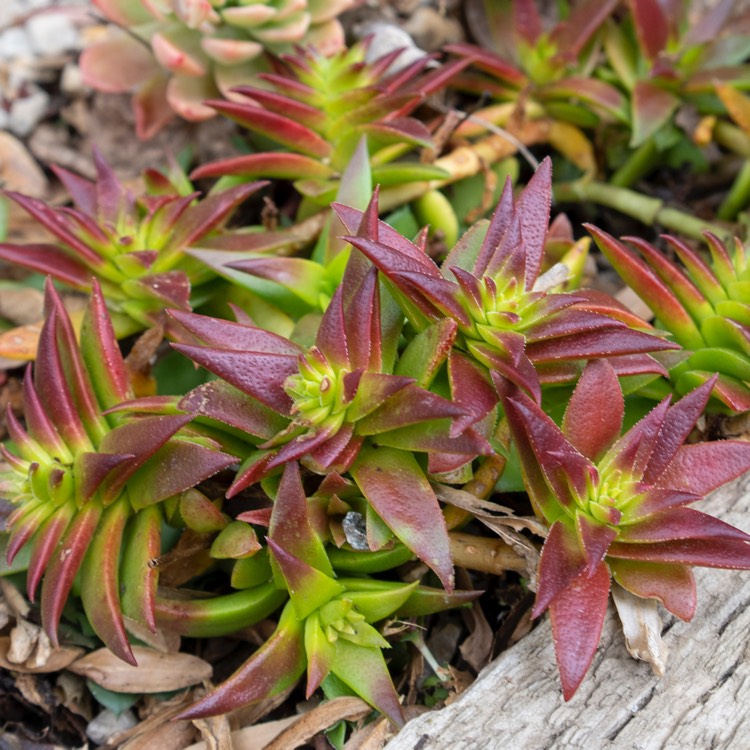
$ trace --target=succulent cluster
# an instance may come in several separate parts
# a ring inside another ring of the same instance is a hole
[[[510,128],[538,118],[546,126],[532,137],[542,150],[551,144],[585,173],[574,182],[610,197],[678,143],[688,109],[715,134],[750,152],[750,118],[735,83],[746,74],[745,46],[734,39],[745,21],[730,2],[718,2],[698,30],[688,30],[683,6],[646,0],[560,3],[561,17],[547,28],[533,1],[467,4],[496,50],[453,44],[448,63],[424,57],[399,68],[400,49],[370,60],[367,40],[345,48],[337,16],[350,0],[100,2],[96,3],[125,33],[88,50],[81,62],[88,80],[107,90],[134,90],[140,135],[151,134],[175,111],[196,120],[220,112],[244,130],[243,154],[167,176],[149,169],[140,192],[122,184],[97,152],[95,181],[55,168],[74,205],[57,208],[13,192],[4,193],[55,238],[47,244],[0,243],[0,260],[46,275],[91,299],[78,328],[48,277],[37,359],[24,375],[23,414],[7,409],[8,442],[0,448],[0,496],[16,506],[7,522],[9,559],[28,549],[27,592],[32,601],[41,585],[40,620],[55,644],[62,639],[60,623],[77,603],[97,636],[124,661],[134,662],[130,641],[165,629],[194,639],[229,635],[268,619],[256,632],[269,635],[236,672],[181,715],[196,719],[279,697],[305,678],[305,694],[355,694],[400,726],[405,715],[390,673],[392,652],[432,614],[470,604],[480,595],[455,574],[463,546],[488,547],[476,508],[498,488],[524,489],[535,517],[514,540],[538,563],[534,617],[549,609],[565,699],[575,692],[593,660],[612,583],[690,620],[697,604],[692,566],[750,568],[750,536],[689,506],[750,468],[748,442],[700,442],[695,425],[706,409],[738,414],[750,410],[750,308],[746,248],[708,233],[709,258],[678,237],[665,238],[681,265],[645,240],[629,238],[637,253],[599,228],[586,226],[616,272],[655,312],[654,326],[602,291],[580,287],[590,238],[577,239],[565,216],[550,222],[554,191],[551,158],[545,158],[522,190],[494,182],[512,145],[506,133],[476,139],[477,119],[421,107],[433,93],[489,91],[500,103],[478,113]],[[169,395],[143,395],[124,359],[132,335],[153,327],[169,340],[170,367],[201,385]],[[478,222],[459,219],[446,184],[470,177],[482,180]],[[610,186],[592,180],[614,152],[597,146],[612,135],[631,149]],[[694,229],[703,223],[678,211],[659,212],[646,197],[649,219]],[[739,207],[750,177],[741,173],[731,203]],[[419,224],[427,206],[441,231]],[[190,182],[217,179],[203,196]],[[255,192],[269,185],[263,214]],[[740,127],[724,123],[725,107]]]
[[[203,102],[219,93],[228,94],[234,85],[246,83],[265,69],[263,54],[266,50],[276,53],[289,52],[295,44],[312,44],[323,54],[332,54],[344,46],[343,32],[337,15],[352,5],[352,0],[295,0],[240,3],[217,0],[160,0],[156,2],[141,0],[96,0],[95,4],[105,17],[120,27],[121,32],[86,49],[81,62],[83,75],[88,84],[105,92],[133,92],[137,131],[140,137],[149,138],[176,113],[188,120],[205,120],[216,113]]]

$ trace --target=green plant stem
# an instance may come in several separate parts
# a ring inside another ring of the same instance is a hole
[[[746,158],[750,158],[750,136],[737,126],[725,121],[719,121],[715,126],[713,132],[714,140],[720,145]]]
[[[680,210],[666,206],[663,200],[644,195],[632,190],[594,181],[576,181],[554,185],[554,198],[561,203],[582,203],[589,202],[609,207],[638,220],[649,226],[659,225],[665,228],[695,239],[702,239],[702,232],[710,231],[724,238],[728,233],[726,228],[697,218]]]
[[[632,185],[652,170],[656,164],[657,149],[653,138],[649,138],[634,151],[631,154],[622,166],[618,168],[609,180],[609,184],[614,186],[626,188]]]
[[[730,190],[722,202],[717,212],[717,217],[722,220],[729,221],[734,220],[738,213],[742,210],[747,207],[750,202],[750,160],[746,160],[737,175],[732,185]]]

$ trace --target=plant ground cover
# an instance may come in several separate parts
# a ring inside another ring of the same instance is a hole
[[[742,426],[750,401],[750,302],[743,234],[750,191],[746,160],[750,154],[749,16],[732,2],[694,3],[687,12],[653,1],[560,4],[556,12],[533,3],[381,4],[306,2],[137,4],[100,0],[94,4],[118,29],[72,9],[61,11],[85,49],[30,67],[7,55],[10,80],[31,76],[6,96],[9,113],[38,89],[50,102],[46,121],[5,140],[0,255],[0,398],[5,406],[0,484],[4,556],[0,579],[0,699],[10,717],[7,736],[77,747],[85,742],[186,747],[201,734],[208,746],[228,747],[230,730],[241,728],[248,746],[262,746],[269,719],[282,722],[281,746],[375,746],[423,706],[438,706],[463,691],[477,672],[549,610],[564,699],[587,678],[612,590],[623,617],[663,609],[690,621],[698,597],[691,567],[750,568],[750,536],[700,511],[702,497],[750,468],[750,449]],[[8,29],[38,35],[43,12],[18,17]],[[435,55],[402,49],[405,30]],[[64,70],[102,93],[64,83]]]

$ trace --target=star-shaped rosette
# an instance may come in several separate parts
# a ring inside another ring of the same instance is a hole
[[[11,470],[2,478],[3,493],[17,508],[6,521],[10,535],[6,554],[10,562],[26,544],[31,549],[26,588],[32,602],[41,581],[41,623],[55,646],[58,642],[58,625],[75,580],[79,574],[82,606],[96,634],[123,660],[135,663],[126,632],[124,615],[155,631],[156,569],[148,563],[161,553],[161,501],[189,488],[235,462],[235,458],[218,450],[218,444],[190,427],[191,416],[184,414],[132,417],[107,412],[133,396],[127,373],[98,283],[93,281],[91,299],[83,320],[79,347],[69,317],[50,281],[46,289],[47,317],[40,336],[38,356],[32,373],[28,368],[24,383],[24,427],[8,408],[7,421],[11,444],[0,449]]]
[[[9,191],[4,192],[54,237],[55,243],[20,244],[0,242],[0,259],[45,274],[79,291],[90,292],[93,278],[97,279],[108,305],[119,338],[160,321],[167,306],[189,311],[194,288],[217,277],[203,263],[184,254],[187,248],[216,239],[237,207],[266,182],[255,182],[221,191],[200,199],[198,192],[183,194],[163,176],[156,173],[147,174],[149,190],[138,196],[121,183],[100,153],[94,149],[96,180],[91,181],[59,167],[53,169],[73,200],[74,207],[52,207],[37,199]]]
[[[451,321],[456,327],[452,364],[462,375],[455,384],[466,378],[472,385],[470,394],[453,393],[454,400],[473,404],[477,421],[496,405],[499,391],[510,381],[540,401],[542,384],[576,379],[580,372],[579,361],[594,357],[610,357],[619,374],[664,373],[663,368],[647,353],[676,347],[644,330],[644,323],[604,295],[591,292],[554,292],[556,273],[540,274],[549,220],[551,196],[551,163],[547,158],[516,201],[508,181],[491,222],[478,222],[464,235],[439,268],[426,252],[425,232],[413,243],[382,222],[367,222],[362,225],[370,230],[345,238],[370,260],[392,285],[397,300],[411,323],[420,331],[437,321]],[[344,224],[352,231],[360,227],[362,213],[346,206],[333,204]]]
[[[625,402],[613,367],[603,359],[588,363],[568,405],[560,429],[531,398],[518,389],[504,399],[504,408],[521,460],[525,483],[537,514],[551,525],[539,564],[538,588],[533,614],[538,617],[549,607],[556,653],[566,700],[574,694],[592,661],[601,634],[610,588],[610,578],[638,597],[657,599],[674,615],[690,621],[696,609],[696,591],[691,566],[750,569],[750,535],[688,506],[750,468],[750,444],[733,440],[683,445],[704,409],[713,385],[712,379],[673,404],[666,398],[621,437]]]
[[[377,271],[357,255],[349,263],[342,282],[320,322],[314,345],[306,349],[286,338],[249,325],[172,311],[176,337],[198,343],[175,343],[174,347],[222,379],[197,388],[182,401],[180,407],[246,432],[256,448],[243,463],[228,493],[230,497],[290,462],[299,460],[316,473],[350,472],[368,501],[397,537],[436,572],[446,587],[452,586],[452,568],[446,527],[437,499],[414,452],[454,456],[460,465],[492,450],[489,444],[466,422],[470,415],[465,408],[421,386],[414,377],[392,372],[404,316],[389,302],[382,305]],[[432,359],[445,356],[433,352]]]
[[[275,578],[279,587],[288,591],[289,601],[282,612],[275,632],[242,667],[212,692],[182,714],[180,718],[195,718],[225,713],[242,705],[272,697],[292,685],[306,672],[306,694],[308,699],[329,675],[333,675],[352,691],[400,726],[404,719],[398,696],[391,680],[383,652],[391,646],[375,626],[389,618],[428,614],[471,602],[479,593],[474,591],[455,591],[449,594],[412,583],[378,580],[364,576],[340,577],[329,559],[322,532],[326,524],[318,519],[320,504],[306,498],[297,463],[287,463],[279,485],[271,514],[268,542]],[[371,553],[363,551],[356,553],[366,559]]]

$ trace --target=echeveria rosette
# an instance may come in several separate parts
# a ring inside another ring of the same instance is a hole
[[[56,244],[26,244],[0,243],[0,259],[46,274],[75,289],[88,292],[92,287],[92,277],[99,281],[119,337],[149,326],[161,319],[165,307],[190,310],[192,288],[216,277],[207,267],[183,252],[190,247],[216,239],[236,208],[264,183],[247,184],[199,199],[199,193],[183,195],[165,185],[165,180],[150,180],[154,192],[137,197],[121,183],[99,152],[94,150],[97,180],[90,181],[59,167],[52,167],[72,198],[75,207],[52,207],[37,199],[9,191],[4,192],[57,239]]]
[[[384,186],[443,178],[448,175],[442,170],[429,164],[399,159],[404,153],[433,145],[431,133],[423,123],[409,115],[427,96],[441,90],[467,62],[458,60],[426,72],[430,57],[422,57],[397,72],[387,72],[402,50],[389,53],[371,62],[366,61],[367,43],[363,41],[328,58],[311,49],[306,49],[275,62],[275,72],[259,76],[267,88],[240,86],[233,90],[243,98],[242,102],[211,100],[208,104],[243,127],[278,144],[277,150],[243,155],[200,166],[191,174],[195,178],[227,176],[235,179],[277,178],[294,180],[295,187],[306,199],[302,208],[308,211],[327,206],[335,196],[340,179],[363,136],[367,137],[373,184]]]
[[[545,289],[545,277],[540,275],[544,244],[548,229],[551,195],[551,166],[547,158],[516,201],[508,181],[492,220],[475,224],[450,252],[440,268],[426,253],[424,233],[415,245],[382,222],[362,224],[372,229],[346,239],[370,259],[396,290],[397,300],[412,324],[420,331],[441,321],[452,328],[453,342],[442,342],[454,350],[451,357],[453,397],[472,411],[479,421],[497,404],[498,392],[508,380],[540,400],[542,383],[574,380],[580,371],[575,361],[604,356],[611,357],[620,374],[663,373],[663,368],[647,353],[677,347],[643,330],[632,329],[628,324],[644,328],[643,322],[622,310],[613,299],[586,291],[560,293]],[[345,206],[334,205],[346,226],[357,229],[362,213]]]
[[[378,580],[362,575],[358,577],[339,577],[327,555],[317,501],[305,497],[298,465],[293,461],[286,465],[274,500],[268,536],[268,546],[278,585],[288,591],[289,601],[281,613],[276,630],[261,648],[234,674],[207,696],[182,714],[180,718],[194,718],[225,713],[246,704],[269,698],[287,688],[307,672],[306,694],[308,698],[332,674],[351,690],[399,725],[405,720],[382,652],[391,646],[374,625],[392,616],[406,617],[438,611],[470,602],[479,592],[458,591],[436,597],[434,590],[412,583]],[[366,558],[370,552],[353,553]]]
[[[437,499],[414,453],[449,454],[462,464],[491,451],[489,444],[466,422],[470,418],[466,408],[420,386],[412,376],[392,373],[396,347],[403,321],[400,311],[381,301],[377,270],[353,255],[343,279],[321,321],[313,347],[305,349],[290,340],[255,327],[176,311],[171,316],[198,344],[174,344],[175,348],[223,379],[198,388],[181,401],[182,407],[246,432],[258,449],[246,459],[228,493],[230,497],[290,462],[300,460],[316,473],[350,471],[368,501],[400,540],[436,571],[446,588],[451,586],[452,568],[447,531]],[[447,351],[432,356],[445,358]]]
[[[572,697],[589,667],[599,641],[610,590],[610,577],[637,597],[658,599],[670,612],[685,620],[691,619],[696,609],[696,592],[691,566],[750,569],[750,535],[688,506],[750,468],[750,443],[727,441],[683,445],[705,406],[714,382],[708,381],[671,406],[669,397],[620,437],[625,404],[614,369],[603,359],[588,363],[567,407],[561,429],[526,395],[518,390],[504,400],[505,411],[521,460],[525,484],[537,514],[551,526],[540,558],[534,616],[539,616],[549,607],[558,664],[565,698]]]
[[[109,20],[122,27],[123,31],[91,46],[82,53],[81,67],[85,82],[98,90],[116,93],[132,93],[138,136],[150,138],[176,113],[190,121],[206,120],[216,113],[203,102],[221,93],[227,95],[234,84],[251,82],[266,66],[263,52],[289,52],[298,44],[312,44],[323,54],[330,55],[344,47],[344,35],[337,16],[353,4],[353,0],[265,0],[249,3],[238,3],[227,0],[95,0],[95,5]]]
[[[76,577],[80,572],[82,605],[97,635],[121,658],[134,664],[122,613],[154,630],[157,571],[147,563],[159,554],[162,517],[159,503],[227,467],[237,459],[218,450],[218,444],[189,428],[190,415],[179,414],[126,418],[106,411],[133,396],[123,360],[96,280],[83,322],[80,347],[60,298],[49,281],[46,292],[47,318],[43,327],[33,377],[28,369],[24,384],[25,428],[8,409],[7,424],[13,447],[0,446],[11,472],[4,480],[4,492],[17,507],[8,520],[9,539],[7,553],[10,561],[27,543],[31,548],[27,580],[28,594],[32,600],[41,581],[41,622],[55,645],[59,620]]]
[[[686,356],[668,372],[674,388],[680,395],[710,379],[718,372],[710,408],[740,412],[750,410],[750,271],[747,260],[747,250],[742,242],[735,240],[732,249],[711,233],[705,235],[710,255],[707,259],[676,237],[665,236],[666,241],[682,263],[677,265],[649,243],[639,238],[623,238],[638,248],[639,255],[607,233],[593,226],[588,226],[598,245],[622,278],[643,300],[656,316],[659,326],[669,331],[686,351]]]

